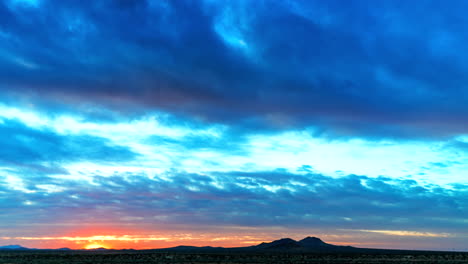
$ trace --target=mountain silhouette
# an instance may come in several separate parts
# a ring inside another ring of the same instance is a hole
[[[59,251],[71,251],[72,249],[66,247],[54,249],[44,249],[30,248],[24,247],[20,245],[8,245],[4,246],[0,246],[0,250],[25,250],[23,251],[32,250],[42,250]]]
[[[159,249],[162,250],[167,251],[167,250],[171,251],[182,252],[204,252],[221,251],[225,251],[230,249],[228,248],[219,247],[205,246],[200,247],[194,246],[190,246],[180,245],[182,246],[171,247],[173,248]]]
[[[7,245],[5,246],[0,246],[0,250],[28,250],[29,248],[24,247],[20,245]]]
[[[262,243],[258,245],[250,247],[246,247],[253,250],[262,251],[290,251],[311,252],[324,251],[328,252],[333,251],[349,251],[357,248],[346,246],[339,246],[330,244],[323,242],[320,238],[314,237],[307,237],[299,241],[296,241],[290,238],[284,238],[267,243]]]
[[[204,246],[200,247],[194,246],[187,246],[183,245],[169,248],[140,250],[146,252],[171,252],[175,253],[179,252],[184,253],[268,253],[266,254],[275,253],[341,253],[384,253],[419,252],[424,252],[424,251],[385,249],[357,248],[350,246],[340,246],[327,243],[316,237],[310,237],[310,236],[298,241],[288,238],[284,238],[270,242],[264,242],[257,245],[244,247],[235,247],[231,248]],[[18,245],[9,245],[7,246],[0,246],[0,250],[45,250],[49,251],[72,250],[68,248],[50,249],[40,249],[28,248]],[[120,250],[101,248],[94,249],[89,249],[85,251],[135,251],[132,249],[124,249]]]
[[[264,242],[256,246],[253,246],[257,249],[264,249],[262,250],[271,249],[287,249],[300,248],[301,246],[302,245],[298,242],[292,239],[288,238],[281,238],[283,239],[276,240],[272,242],[268,243],[266,243]]]
[[[65,247],[61,248],[59,248],[55,250],[68,251],[72,250],[72,249]]]
[[[105,251],[109,250],[109,249],[102,247],[98,247],[100,248],[84,249],[87,251]]]
[[[301,246],[306,247],[334,247],[335,245],[330,244],[323,242],[320,238],[314,237],[310,237],[310,236],[303,239],[298,242]]]
[[[212,247],[206,246],[202,247],[190,246],[180,246],[162,249],[157,249],[156,251],[185,252],[256,252],[353,252],[360,249],[348,246],[339,246],[326,243],[319,238],[315,237],[307,237],[299,241],[294,240],[290,238],[284,238],[270,242],[264,242],[260,244],[252,246],[244,247],[225,248],[221,247]]]

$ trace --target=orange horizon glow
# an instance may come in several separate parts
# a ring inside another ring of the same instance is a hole
[[[174,235],[170,236],[156,235],[105,235],[83,236],[42,236],[34,237],[30,236],[18,237],[0,237],[0,240],[8,240],[21,245],[26,246],[42,248],[58,248],[67,247],[73,249],[95,249],[99,248],[114,249],[152,249],[169,247],[182,245],[201,246],[211,245],[215,244],[219,246],[230,247],[245,246],[258,244],[262,242],[268,242],[268,239],[264,239],[248,236],[207,236],[186,234],[184,235]]]
[[[242,231],[234,228],[225,230],[226,233],[216,232],[209,233],[200,231],[190,232],[163,231],[159,232],[149,232],[142,230],[126,230],[115,228],[85,228],[81,230],[73,230],[66,235],[48,236],[20,236],[0,237],[0,241],[8,241],[1,244],[19,244],[26,247],[34,248],[53,249],[67,247],[71,249],[95,249],[99,248],[114,249],[152,249],[165,248],[183,245],[190,246],[242,247],[256,245],[287,237],[297,240],[302,239],[307,236],[315,236],[321,238],[324,242],[344,246],[348,245],[360,247],[391,248],[399,248],[403,237],[407,237],[409,246],[419,238],[449,237],[451,234],[441,233],[432,233],[409,231],[383,230],[345,230],[340,234],[334,234],[318,232],[308,232],[304,230],[293,232],[288,232],[284,230],[274,230],[270,233],[265,230],[255,230],[247,229]],[[90,235],[94,233],[99,235]]]

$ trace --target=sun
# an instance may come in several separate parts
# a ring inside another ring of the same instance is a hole
[[[84,247],[84,248],[89,250],[90,249],[107,248],[104,245],[96,243],[91,243],[93,244],[89,244]]]

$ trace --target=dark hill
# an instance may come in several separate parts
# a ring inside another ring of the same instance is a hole
[[[109,250],[109,249],[102,247],[98,247],[100,248],[86,249],[88,251],[105,251]]]
[[[55,250],[67,251],[71,251],[71,249],[66,247],[62,248],[59,248]]]
[[[20,245],[7,245],[5,246],[0,246],[0,250],[27,250],[29,249]]]
[[[165,251],[178,252],[212,252],[225,251],[229,250],[228,248],[218,247],[204,246],[200,247],[192,246],[188,246],[180,245],[182,246],[178,246],[170,248],[163,249],[161,249]]]
[[[324,242],[320,239],[315,237],[307,237],[299,241],[296,241],[289,238],[285,238],[268,243],[262,243],[256,246],[248,247],[252,250],[257,251],[264,251],[273,252],[271,251],[282,252],[286,251],[289,252],[348,252],[357,249],[352,247],[346,246],[338,246],[330,244]]]
[[[335,246],[324,242],[319,238],[315,237],[306,237],[298,242],[301,246],[306,247],[332,247]]]
[[[289,238],[282,238],[284,239],[276,240],[274,241],[269,243],[265,243],[265,242],[253,247],[253,248],[263,250],[267,250],[282,249],[280,250],[287,249],[291,249],[300,248],[301,244],[294,240]]]
[[[354,252],[360,249],[347,246],[338,246],[326,243],[320,239],[315,237],[307,237],[299,241],[294,240],[290,238],[284,238],[270,242],[264,242],[255,246],[231,248],[215,247],[205,247],[185,246],[181,246],[170,248],[155,250],[158,251],[183,252],[255,252],[328,252]]]

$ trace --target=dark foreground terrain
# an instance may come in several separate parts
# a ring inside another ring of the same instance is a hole
[[[66,248],[57,250],[48,250],[30,249],[15,245],[0,247],[0,264],[57,264],[61,263],[72,264],[109,264],[146,263],[215,264],[258,264],[263,263],[274,264],[279,263],[283,264],[292,263],[302,264],[309,263],[331,263],[335,264],[360,263],[446,263],[468,263],[468,252],[443,252],[371,249],[332,245],[324,242],[320,239],[315,237],[307,237],[299,241],[288,238],[277,240],[267,243],[262,243],[254,246],[233,248],[181,246],[171,248],[147,250],[108,250],[104,249],[90,250],[71,250]]]
[[[342,264],[351,263],[468,263],[468,253],[442,253],[426,252],[428,253],[417,252],[413,253],[405,251],[404,253],[247,253],[227,253],[200,253],[178,252],[127,251],[69,251],[65,252],[53,251],[2,251],[0,254],[0,263],[4,264],[8,263],[23,264],[60,264],[64,263],[77,264],[104,264],[133,263],[131,264],[144,263],[201,263],[205,264],[212,263],[226,264],[267,263],[338,263]]]

